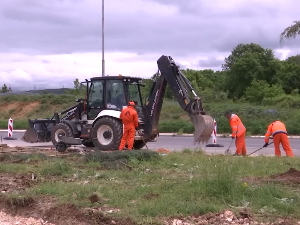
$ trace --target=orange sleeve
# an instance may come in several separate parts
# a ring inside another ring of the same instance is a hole
[[[268,143],[269,141],[269,139],[272,134],[272,123],[268,126],[267,131],[265,134],[265,142]]]
[[[235,137],[237,132],[237,123],[236,119],[232,119],[230,120],[230,124],[232,131],[232,137]]]
[[[135,111],[134,116],[134,121],[135,127],[138,127],[138,115]]]

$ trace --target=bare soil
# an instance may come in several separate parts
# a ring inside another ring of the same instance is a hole
[[[281,173],[272,175],[268,177],[248,177],[243,179],[243,180],[251,182],[275,182],[289,185],[290,184],[300,184],[300,171],[294,168],[290,168],[288,171]]]
[[[294,168],[290,168],[289,170],[283,173],[280,173],[275,175],[271,175],[269,178],[269,179],[277,181],[279,181],[287,183],[300,183],[300,171]]]
[[[20,191],[24,190],[29,187],[33,184],[33,181],[31,179],[31,174],[10,174],[0,173],[0,192],[3,193],[17,193]]]
[[[0,105],[0,109],[3,113],[7,113],[12,112],[10,116],[11,117],[14,119],[22,119],[26,118],[27,113],[28,114],[32,111],[37,109],[40,104],[40,102],[36,101],[32,102],[19,102],[5,103]]]
[[[21,218],[27,218],[28,220],[34,218],[38,219],[42,218],[44,220],[57,225],[61,224],[68,225],[81,224],[79,225],[107,224],[134,225],[135,223],[128,218],[114,218],[106,214],[118,211],[118,209],[111,208],[107,206],[94,208],[81,209],[72,204],[64,204],[60,205],[56,204],[57,199],[47,196],[35,199],[30,197],[24,198],[15,198],[11,197],[9,198],[3,195],[0,195],[0,211],[14,216],[18,216]],[[32,179],[31,174],[25,174],[17,175],[0,173],[0,185],[1,193],[17,193],[35,184]],[[97,202],[101,200],[95,195],[91,195],[89,199],[93,202]]]
[[[224,211],[219,213],[208,213],[204,215],[197,215],[197,214],[186,217],[173,217],[169,218],[165,221],[165,225],[196,225],[220,224],[224,225],[235,224],[245,224],[250,225],[248,224],[257,225],[280,225],[278,224],[290,225],[299,224],[299,222],[293,220],[287,219],[277,218],[275,221],[271,222],[259,222],[245,209],[246,210],[242,210],[237,214],[229,210]]]

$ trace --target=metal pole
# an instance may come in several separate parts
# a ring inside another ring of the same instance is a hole
[[[105,66],[104,51],[104,0],[102,0],[102,77],[105,76]]]

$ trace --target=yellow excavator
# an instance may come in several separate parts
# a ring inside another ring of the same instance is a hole
[[[148,141],[155,139],[159,134],[158,125],[165,92],[167,85],[169,86],[182,109],[187,112],[195,128],[194,137],[194,144],[199,143],[206,143],[210,138],[214,128],[214,121],[212,117],[206,114],[203,109],[201,99],[195,92],[191,84],[181,71],[179,67],[174,61],[171,56],[162,55],[157,61],[158,71],[154,77],[152,86],[149,95],[143,104],[141,93],[141,88],[145,86],[142,82],[143,78],[124,76],[113,76],[95,77],[85,81],[86,85],[86,99],[77,99],[77,104],[60,113],[55,113],[51,119],[29,119],[29,128],[25,133],[24,140],[28,142],[47,142],[52,141],[58,151],[63,152],[71,145],[79,145],[83,144],[87,147],[95,147],[100,150],[117,150],[121,140],[123,132],[123,126],[119,116],[123,107],[126,107],[129,100],[133,100],[136,104],[136,108],[139,118],[139,126],[136,132],[134,144],[134,149],[140,149],[144,147]]]

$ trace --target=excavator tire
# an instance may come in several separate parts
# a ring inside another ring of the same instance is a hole
[[[111,117],[105,117],[101,118],[94,124],[91,135],[92,135],[93,141],[94,146],[100,150],[104,151],[117,150],[118,150],[123,133],[123,126],[121,122],[121,121]]]
[[[65,123],[59,123],[53,127],[53,129],[51,133],[51,140],[54,146],[58,145],[56,144],[60,142],[59,135],[62,135],[66,137],[74,137],[71,127]]]

